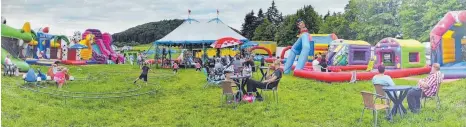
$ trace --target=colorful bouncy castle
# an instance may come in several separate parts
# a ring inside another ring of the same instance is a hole
[[[331,42],[330,45],[329,52],[327,58],[329,65],[334,66],[359,65],[367,65],[371,57],[371,46],[368,42],[364,41],[357,41],[338,39],[336,40]]]
[[[454,78],[466,78],[466,16],[466,9],[461,11],[456,11],[448,12],[437,24],[432,30],[430,34],[431,54],[431,63],[439,63],[441,66],[441,72],[445,73],[445,78],[449,79]]]
[[[312,38],[309,39],[314,42],[314,53],[312,54],[326,54],[328,52],[328,48],[330,43],[339,38],[334,34],[310,34]]]
[[[312,60],[312,57],[316,54],[327,54],[330,42],[331,42],[338,39],[338,37],[334,34],[309,34],[309,42],[314,44],[314,48],[310,48],[314,51],[309,52],[309,57],[308,59]],[[281,56],[280,59],[284,60],[285,58],[285,52],[292,48],[293,47],[289,46],[287,47],[281,51],[280,56]],[[265,61],[269,63],[272,63],[277,58],[266,58]],[[299,35],[298,37],[300,37]]]
[[[426,63],[425,51],[425,47],[419,41],[413,40],[405,40],[397,39],[389,37],[390,38],[385,38],[379,41],[375,47],[375,54],[377,59],[376,66],[380,65],[384,65],[387,69],[399,69],[414,68],[418,68],[425,67]]]
[[[425,66],[425,49],[423,45],[419,42],[415,40],[401,40],[393,38],[385,38],[378,42],[376,46],[375,45],[376,64],[378,64],[374,66],[383,65],[390,69],[386,71],[385,74],[393,78],[398,78],[429,73],[431,69],[429,66]],[[347,65],[341,66],[330,66],[326,67],[332,72],[324,72],[311,70],[306,68],[302,70],[295,70],[293,74],[298,77],[313,79],[320,81],[329,82],[344,82],[360,80],[371,80],[373,76],[378,74],[378,72],[372,71],[366,72],[368,71],[360,72],[354,70],[365,70],[367,66],[365,65],[348,65],[352,59],[347,59],[348,62]],[[365,57],[365,59],[359,58],[354,58],[360,55],[367,55],[366,51],[371,51],[361,47],[359,47],[354,50],[347,49],[348,54],[354,54],[353,58],[353,63],[351,64],[360,64],[368,62],[370,57]],[[365,43],[360,41],[354,42],[347,42],[349,46],[353,45],[358,44],[366,45]],[[330,53],[338,49],[334,49],[331,44]],[[334,57],[338,57],[343,56],[340,54],[334,54]],[[340,50],[345,50],[342,45]],[[337,62],[339,64],[345,62]]]

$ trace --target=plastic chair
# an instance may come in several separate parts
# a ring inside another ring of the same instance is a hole
[[[364,106],[364,107],[362,111],[361,117],[359,122],[361,122],[364,115],[364,111],[367,109],[372,110],[374,119],[374,126],[377,126],[377,118],[378,110],[389,109],[390,109],[390,106],[385,104],[375,104],[374,96],[379,96],[376,94],[364,91],[362,91],[361,94],[363,98]],[[387,114],[388,116],[388,111]]]
[[[224,97],[225,99],[225,103],[222,104],[228,103],[229,99],[228,101],[228,96],[232,96],[233,98],[234,104],[235,102],[235,107],[236,107],[238,98],[235,97],[237,96],[235,96],[237,92],[234,92],[232,88],[232,84],[235,84],[231,81],[223,81],[220,83],[222,88],[223,93],[222,94],[221,99],[222,101]]]
[[[281,79],[276,79],[278,80],[273,81],[277,83],[277,86],[271,88],[269,87],[270,83],[268,83],[267,82],[266,87],[265,89],[261,89],[261,93],[262,95],[263,91],[271,91],[273,92],[273,96],[274,100],[278,103],[278,87]],[[265,101],[265,96],[263,98]]]
[[[444,77],[444,74],[441,74],[438,81],[437,86],[437,91],[433,94],[435,95],[430,96],[426,96],[423,94],[421,94],[421,98],[423,98],[423,103],[424,103],[422,107],[425,107],[427,99],[435,99],[436,101],[436,105],[437,109],[440,109],[440,99],[438,95],[439,94],[440,86],[443,81]]]

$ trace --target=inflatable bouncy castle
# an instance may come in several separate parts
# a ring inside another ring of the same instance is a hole
[[[338,40],[332,41],[330,45],[329,51],[327,56],[328,64],[331,66],[337,66],[356,65],[367,65],[371,57],[371,47],[369,43],[364,41],[355,41],[339,39]]]
[[[311,57],[315,55],[316,54],[327,54],[329,45],[330,43],[339,38],[334,34],[309,34],[310,39],[309,41],[314,44],[312,49],[314,50],[311,52],[309,52],[309,57]],[[280,52],[279,57],[280,55],[280,59],[284,60],[286,51],[287,51],[292,48],[292,46],[288,46]],[[277,58],[266,58],[265,61],[269,63],[272,63]],[[312,60],[312,58],[308,58],[311,60]],[[299,35],[298,37],[300,37]]]
[[[375,66],[384,65],[388,69],[399,69],[414,68],[418,68],[425,67],[426,63],[425,51],[425,47],[419,41],[413,40],[404,40],[392,38],[388,37],[390,38],[385,38],[378,42],[375,48],[375,54],[377,59]]]
[[[437,24],[432,30],[430,34],[431,54],[431,63],[439,63],[441,66],[441,72],[445,74],[445,78],[449,79],[456,78],[466,78],[466,16],[466,9],[461,11],[456,11],[448,12]]]

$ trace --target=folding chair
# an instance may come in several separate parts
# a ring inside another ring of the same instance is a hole
[[[217,86],[219,86],[217,85],[221,82],[219,81],[215,81],[215,77],[208,72],[207,68],[203,68],[203,71],[206,77],[207,82],[204,86],[204,88],[205,88],[210,85]]]
[[[273,96],[274,100],[278,103],[278,87],[280,83],[280,80],[282,79],[277,79],[273,82],[277,82],[277,86],[270,88],[269,83],[266,84],[266,88],[265,89],[261,89],[261,93],[262,95],[263,91],[271,91],[273,92]],[[265,96],[263,98],[265,101]]]
[[[426,96],[423,94],[421,94],[421,98],[423,98],[424,103],[422,107],[425,107],[427,99],[435,99],[436,101],[436,105],[437,109],[440,109],[440,99],[438,95],[439,94],[440,86],[443,81],[444,77],[444,74],[441,74],[438,81],[437,86],[437,91],[433,94],[435,95],[430,96]]]
[[[367,109],[372,110],[373,112],[374,122],[374,126],[377,126],[377,118],[378,110],[386,109],[390,109],[390,106],[385,104],[375,104],[374,96],[379,96],[376,94],[364,91],[362,91],[361,94],[363,98],[364,106],[363,110],[362,111],[361,117],[359,121],[360,122],[361,122],[364,115],[364,111]],[[388,111],[387,114],[388,116]]]
[[[227,98],[230,96],[232,96],[233,97],[233,101],[235,104],[234,108],[235,107],[237,106],[238,102],[237,103],[238,98],[236,98],[236,95],[237,91],[233,91],[232,86],[232,84],[235,84],[231,81],[223,81],[220,83],[222,88],[223,93],[222,94],[221,99],[222,101],[224,97],[225,99],[225,101],[222,105],[226,103],[228,103],[228,101],[232,101]]]

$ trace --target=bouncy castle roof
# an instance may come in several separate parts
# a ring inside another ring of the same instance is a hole
[[[230,27],[225,24],[218,18],[213,19],[208,21],[200,21],[193,19],[187,19],[179,26],[174,30],[160,40],[155,41],[155,44],[162,45],[196,45],[194,44],[202,45],[200,44],[210,45],[218,39],[225,37],[232,37],[240,40],[244,42],[248,41],[246,38],[232,30]]]
[[[419,41],[411,39],[399,39],[388,37],[389,38],[385,38],[379,41],[377,44],[378,45],[382,43],[390,43],[397,44],[401,47],[424,47],[424,45],[422,45]]]

